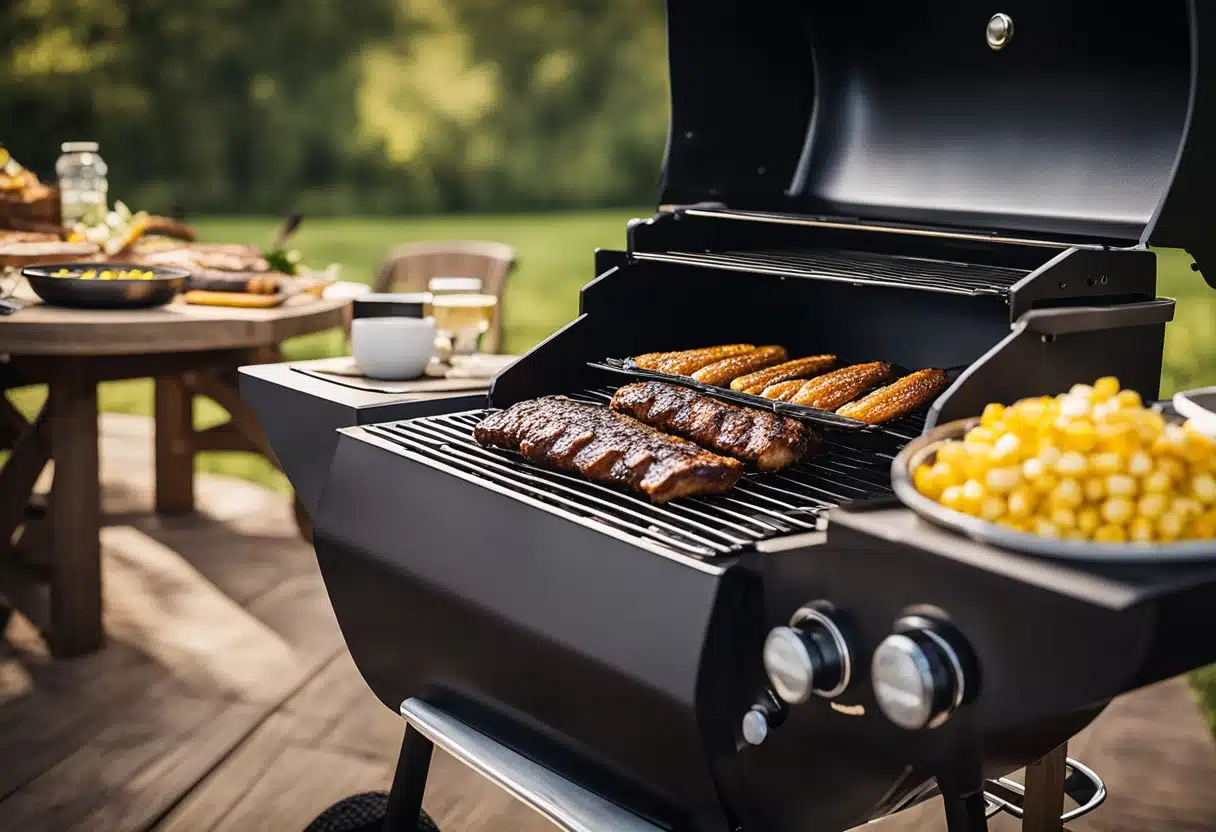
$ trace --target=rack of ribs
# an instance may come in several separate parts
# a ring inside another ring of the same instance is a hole
[[[474,439],[482,445],[517,451],[532,463],[581,475],[594,482],[622,486],[646,495],[653,503],[663,503],[682,497],[724,493],[734,486],[743,472],[740,461],[712,453],[690,441],[664,433],[607,407],[580,403],[559,395],[523,401],[486,417],[474,430]]]
[[[822,438],[802,422],[771,412],[730,404],[687,388],[656,381],[647,381],[627,385],[617,390],[610,405],[613,410],[629,415],[648,425],[689,439],[708,449],[755,464],[761,471],[774,471],[794,464],[809,452],[818,452],[822,447]]]

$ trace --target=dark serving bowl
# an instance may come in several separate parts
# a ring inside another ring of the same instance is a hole
[[[33,291],[47,304],[64,307],[100,309],[129,309],[162,306],[172,301],[185,286],[190,273],[182,269],[110,263],[60,263],[22,269],[22,274],[28,281]],[[152,272],[153,277],[145,279],[86,279],[75,276],[91,270],[100,273],[104,271],[123,271],[137,268],[144,272]],[[67,270],[70,275],[55,275],[62,270]]]

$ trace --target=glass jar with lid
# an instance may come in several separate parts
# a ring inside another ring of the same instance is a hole
[[[80,224],[91,227],[104,222],[108,209],[108,166],[99,154],[99,145],[95,142],[66,142],[61,145],[61,155],[56,164],[60,193],[62,221],[63,225],[70,228]]]

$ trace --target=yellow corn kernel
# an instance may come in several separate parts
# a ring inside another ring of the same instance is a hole
[[[1186,529],[1187,522],[1185,518],[1179,516],[1168,512],[1157,520],[1157,535],[1158,539],[1164,542],[1168,542],[1178,540],[1182,537]]]
[[[950,485],[961,485],[965,482],[966,478],[961,470],[955,467],[939,461],[932,466],[933,476],[941,485],[943,489]]]
[[[1216,510],[1210,510],[1193,520],[1192,525],[1194,536],[1199,539],[1216,539]]]
[[[969,514],[978,515],[982,501],[987,495],[986,491],[981,483],[975,480],[969,480],[962,486],[961,505],[961,510]]]
[[[955,440],[951,440],[940,445],[936,452],[936,459],[937,463],[944,463],[960,470],[967,458],[967,450],[962,442]]]
[[[993,466],[990,450],[988,447],[977,447],[971,449],[961,468],[964,478],[980,481],[984,479],[988,470]]]
[[[957,511],[961,511],[963,502],[962,489],[962,485],[952,485],[947,487],[942,491],[940,499],[941,504],[950,509]]]
[[[1007,505],[1004,499],[995,495],[989,495],[982,500],[979,512],[979,516],[988,521],[993,522],[997,521],[1007,513]]]
[[[1063,454],[1059,448],[1052,444],[1047,443],[1038,448],[1037,457],[1050,469],[1054,469]]]
[[[991,446],[996,438],[995,434],[987,428],[982,426],[971,429],[964,437],[963,442],[969,448],[973,446]]]
[[[1048,520],[1039,518],[1033,522],[1033,532],[1041,537],[1060,538],[1060,529]]]
[[[1123,474],[1109,475],[1106,479],[1106,488],[1107,494],[1111,497],[1132,497],[1137,493],[1138,485],[1135,479],[1130,476]]]
[[[1036,501],[1034,493],[1026,487],[1021,487],[1010,493],[1007,499],[1007,506],[1009,514],[1014,517],[1021,518],[1029,517],[1033,513]]]
[[[994,468],[986,473],[984,483],[988,490],[995,493],[1004,493],[1011,492],[1022,483],[1022,474],[1020,468],[1012,467]]]
[[[985,406],[981,419],[982,426],[990,427],[1004,417],[1006,408],[1002,404],[996,403],[991,403]]]
[[[993,447],[991,456],[994,463],[1003,465],[1020,462],[1023,445],[1021,438],[1016,433],[1005,433],[999,437]]]
[[[1180,460],[1168,456],[1157,458],[1155,462],[1156,470],[1164,472],[1172,479],[1176,481],[1182,481],[1186,476],[1186,467]]]
[[[1160,470],[1155,470],[1142,480],[1142,490],[1147,493],[1163,494],[1169,492],[1173,484],[1170,477],[1164,472]]]
[[[1101,513],[1103,518],[1107,523],[1123,525],[1130,521],[1134,513],[1134,505],[1129,499],[1122,497],[1111,497],[1101,505]]]
[[[913,477],[913,483],[919,493],[932,499],[940,497],[943,487],[939,480],[933,476],[935,466],[921,465],[915,471]]]
[[[1077,529],[1067,529],[1062,532],[1062,539],[1069,541],[1087,541],[1090,537],[1083,532]]]
[[[1054,466],[1056,472],[1063,477],[1082,477],[1089,471],[1089,462],[1079,451],[1068,451],[1060,455]]]
[[[1135,390],[1122,390],[1114,397],[1121,407],[1126,409],[1141,408],[1143,404],[1141,397]]]
[[[1190,518],[1198,516],[1203,513],[1203,505],[1193,498],[1185,497],[1175,497],[1170,506],[1169,511],[1183,517]]]
[[[1216,504],[1216,479],[1209,474],[1203,473],[1192,478],[1191,483],[1191,490],[1195,498],[1200,502],[1206,505]]]
[[[1071,478],[1061,479],[1048,496],[1049,503],[1053,507],[1076,508],[1082,505],[1084,501],[1084,491],[1079,481]]]
[[[1123,458],[1118,453],[1107,451],[1094,454],[1090,459],[1090,468],[1093,473],[1104,475],[1119,473],[1124,470]]]
[[[1093,386],[1093,395],[1095,399],[1102,401],[1116,397],[1120,391],[1120,382],[1116,377],[1110,376],[1106,376],[1096,380]]]
[[[80,279],[94,279],[96,275],[95,270],[86,270],[79,275]]]
[[[1066,396],[1072,397],[1085,398],[1092,398],[1094,393],[1094,389],[1091,385],[1079,383],[1073,385]]]
[[[1158,493],[1150,493],[1141,497],[1137,503],[1136,510],[1136,514],[1140,517],[1151,519],[1156,519],[1164,515],[1169,507],[1169,500],[1164,494]]]
[[[1122,543],[1127,541],[1127,536],[1123,527],[1115,524],[1106,524],[1101,526],[1094,532],[1092,537],[1095,542],[1108,543]]]
[[[1132,454],[1128,461],[1127,471],[1134,476],[1141,477],[1148,475],[1154,469],[1154,461],[1152,456],[1147,453],[1142,451]]]
[[[1128,535],[1132,542],[1146,543],[1151,542],[1154,537],[1155,530],[1153,521],[1144,517],[1137,517],[1132,522],[1128,528]]]
[[[1078,419],[1074,422],[1070,422],[1064,428],[1063,442],[1065,447],[1087,454],[1098,445],[1098,430],[1091,421]]]
[[[1106,496],[1106,481],[1104,477],[1089,477],[1084,481],[1083,486],[1085,498],[1088,502],[1095,503],[1100,503]]]
[[[1078,521],[1076,513],[1070,508],[1059,506],[1052,510],[1049,518],[1051,522],[1061,530],[1077,529],[1078,525]]]
[[[1102,523],[1101,517],[1098,511],[1093,508],[1085,508],[1077,513],[1077,520],[1076,525],[1078,529],[1087,535],[1093,535]]]

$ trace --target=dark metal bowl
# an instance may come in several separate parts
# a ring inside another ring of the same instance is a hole
[[[28,281],[33,291],[47,304],[64,307],[100,309],[129,309],[162,306],[172,301],[185,286],[190,273],[182,269],[109,263],[60,263],[22,269],[22,274]],[[70,276],[55,276],[55,272],[66,269],[74,275],[89,271],[117,271],[136,268],[153,273],[153,277],[146,280],[114,280],[86,279]]]
[[[954,511],[918,492],[913,482],[913,473],[921,464],[933,461],[938,448],[948,440],[962,438],[969,429],[980,423],[978,417],[941,425],[909,443],[892,463],[892,484],[894,492],[901,502],[924,519],[977,541],[1001,548],[1044,557],[1068,560],[1120,563],[1203,561],[1216,560],[1216,541],[1190,541],[1165,544],[1103,543],[1054,539],[1006,528],[973,516]]]

